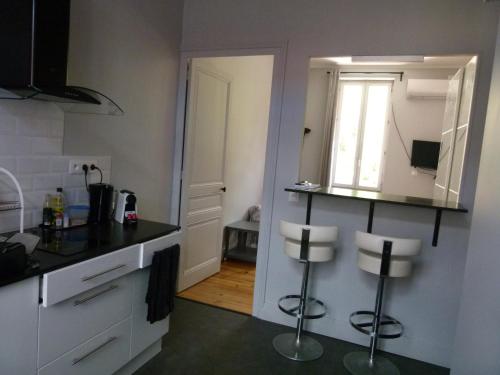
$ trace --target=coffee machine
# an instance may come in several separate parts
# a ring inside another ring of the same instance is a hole
[[[127,224],[132,224],[137,222],[137,200],[134,192],[127,190],[121,190],[118,195],[115,212],[115,220],[120,223]]]
[[[112,185],[103,183],[97,183],[88,185],[89,197],[89,209],[88,222],[89,224],[102,223],[108,222],[112,219],[113,205],[114,189]]]

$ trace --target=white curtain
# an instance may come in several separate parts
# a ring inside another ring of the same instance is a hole
[[[339,70],[332,70],[329,75],[327,102],[327,107],[325,112],[324,127],[324,132],[319,171],[320,183],[323,186],[328,186],[330,182],[331,163],[331,159],[333,140],[336,112],[337,95],[340,72]]]

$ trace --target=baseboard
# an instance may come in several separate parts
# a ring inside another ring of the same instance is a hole
[[[162,346],[161,339],[160,339],[147,348],[130,361],[124,366],[113,374],[116,375],[131,375],[146,363],[159,353],[161,352]]]

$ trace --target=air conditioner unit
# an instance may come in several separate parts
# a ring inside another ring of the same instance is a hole
[[[444,79],[408,79],[407,84],[407,99],[445,99],[447,94],[448,86],[448,80]]]

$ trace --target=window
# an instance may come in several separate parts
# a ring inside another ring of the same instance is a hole
[[[388,109],[392,86],[391,82],[369,81],[340,81],[332,153],[330,185],[368,190],[380,190],[382,183],[382,174],[384,154],[386,125],[388,121]]]

